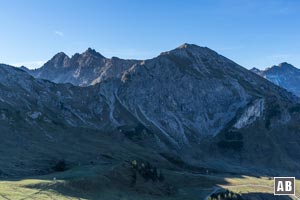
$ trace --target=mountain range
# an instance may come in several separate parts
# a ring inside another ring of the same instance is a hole
[[[3,130],[17,131],[9,127],[11,123],[13,127],[20,123],[17,127],[28,131],[34,126],[38,135],[50,139],[55,134],[53,129],[78,128],[93,129],[104,132],[112,132],[119,129],[124,131],[128,129],[137,133],[129,133],[139,135],[141,130],[151,136],[151,144],[161,150],[169,152],[175,150],[183,157],[187,156],[183,152],[188,149],[193,149],[189,156],[193,158],[198,150],[204,152],[206,148],[200,148],[201,144],[215,144],[217,146],[209,150],[217,155],[222,154],[227,151],[236,151],[236,155],[243,155],[242,159],[245,164],[250,163],[255,158],[259,165],[277,164],[270,162],[277,157],[291,163],[299,159],[299,155],[289,154],[284,147],[287,141],[282,139],[289,135],[292,141],[299,137],[294,131],[286,131],[287,127],[293,126],[298,117],[298,99],[284,90],[252,73],[226,58],[207,48],[189,44],[184,44],[173,50],[165,52],[152,59],[142,61],[132,60],[124,60],[116,58],[108,59],[90,48],[82,54],[76,54],[70,58],[63,53],[57,54],[40,69],[25,72],[8,66],[3,66],[0,80],[3,88],[1,93]],[[253,148],[253,142],[259,138],[262,143],[256,142],[257,148]],[[285,135],[277,133],[279,129],[287,133]],[[269,134],[275,135],[270,141]],[[269,159],[264,159],[267,152]],[[271,148],[276,144],[277,149]],[[68,82],[72,84],[61,84]]]
[[[93,85],[111,77],[120,78],[121,74],[130,67],[135,64],[141,62],[137,60],[128,60],[120,59],[116,57],[112,57],[111,59],[106,58],[99,53],[89,47],[86,51],[81,54],[77,53],[70,58],[65,53],[61,52],[55,55],[52,59],[45,63],[42,67],[35,70],[29,70],[25,67],[22,67],[22,69],[28,72],[32,75],[37,78],[46,79],[56,83],[72,83],[73,85],[84,86]]]
[[[289,91],[298,96],[300,96],[300,69],[299,69],[288,63],[284,62],[285,63],[280,63],[279,65],[275,65],[271,67],[264,70],[260,70],[256,68],[252,68],[251,71],[267,79],[277,85],[288,90]]]
[[[180,169],[186,171],[221,171],[229,173],[264,175],[300,174],[300,136],[299,132],[300,106],[298,97],[208,48],[190,44],[184,44],[174,49],[164,52],[154,58],[146,60],[126,60],[114,57],[109,60],[91,48],[81,54],[76,54],[70,58],[65,53],[58,53],[41,68],[34,70],[23,68],[19,69],[11,66],[0,64],[0,121],[2,144],[0,148],[2,155],[0,159],[0,177],[17,177],[46,174],[54,171],[52,167],[57,160],[64,159],[70,168],[102,162],[112,159],[116,162],[125,160],[142,159],[155,163],[163,169]],[[289,66],[283,66],[289,70]]]

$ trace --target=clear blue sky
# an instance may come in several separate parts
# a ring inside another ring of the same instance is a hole
[[[253,67],[263,68],[286,61],[300,68],[300,0],[162,0],[106,0],[51,0],[46,1],[36,0],[0,0],[0,63],[34,66],[48,60],[56,53],[62,51],[70,55],[78,52],[82,52],[90,46],[107,57],[116,56],[124,58],[132,58],[145,59],[153,57],[164,51],[172,49],[186,42],[208,47],[248,68]]]

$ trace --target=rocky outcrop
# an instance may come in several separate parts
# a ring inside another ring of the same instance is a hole
[[[243,112],[241,116],[238,120],[234,125],[235,128],[239,129],[251,124],[255,121],[260,117],[263,115],[264,107],[264,99],[258,99],[260,100],[255,100],[253,104],[246,108],[244,112]]]

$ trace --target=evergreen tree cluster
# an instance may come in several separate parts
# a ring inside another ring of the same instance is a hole
[[[157,167],[153,166],[148,162],[133,160],[131,163],[132,167],[134,172],[132,176],[132,184],[136,183],[137,173],[141,175],[145,181],[147,181],[151,180],[154,182],[162,182],[166,179],[165,178],[161,170],[158,171]]]

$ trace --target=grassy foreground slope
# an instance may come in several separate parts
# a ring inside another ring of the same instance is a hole
[[[132,167],[130,163],[126,162],[111,162],[94,165],[81,166],[65,171],[42,176],[30,177],[23,179],[0,180],[0,199],[20,200],[31,199],[43,200],[53,199],[57,200],[72,199],[128,200],[148,200],[163,199],[167,200],[171,199],[180,200],[206,199],[210,194],[220,188],[224,188],[241,195],[245,199],[297,199],[293,197],[273,197],[273,182],[272,178],[266,177],[241,176],[218,173],[210,174],[201,174],[170,170],[164,170],[165,181],[161,182],[149,180],[145,181],[141,176],[137,175],[135,184],[132,184]],[[300,181],[297,179],[296,188],[300,188]]]

